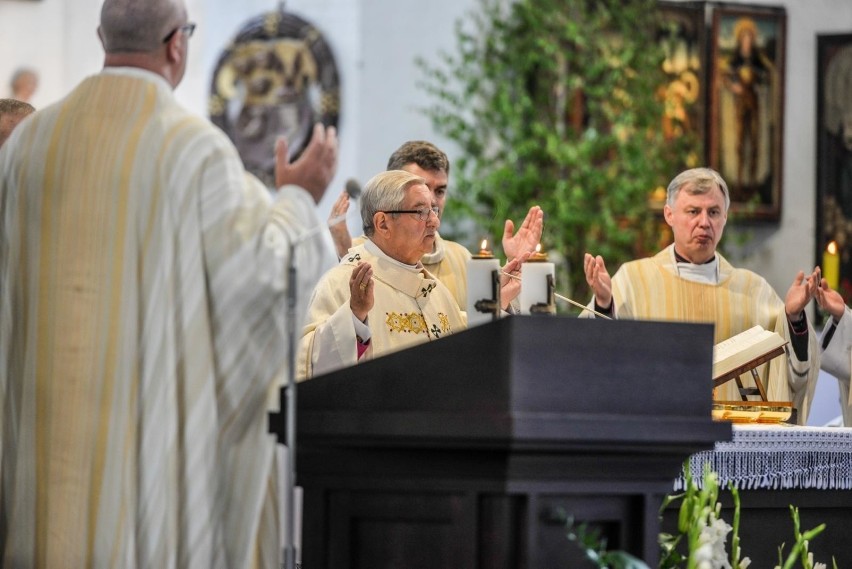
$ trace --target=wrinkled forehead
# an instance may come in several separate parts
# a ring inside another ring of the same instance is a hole
[[[411,207],[422,206],[431,206],[433,199],[432,193],[428,187],[424,184],[416,183],[418,184],[413,184],[406,189],[406,196],[404,201]]]
[[[426,180],[428,186],[433,189],[442,186],[446,186],[448,177],[446,172],[442,170],[428,170],[423,168],[417,164],[412,162],[403,166],[402,169],[408,172],[423,178]]]
[[[697,184],[693,182],[688,183],[683,186],[676,196],[676,202],[683,204],[690,203],[699,203],[715,202],[724,208],[725,200],[723,191],[717,183],[711,181],[701,184]]]

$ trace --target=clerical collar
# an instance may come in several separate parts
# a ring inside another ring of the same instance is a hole
[[[689,261],[680,255],[674,249],[675,265],[676,269],[679,276],[689,281],[712,284],[717,284],[719,281],[719,267],[718,256],[714,255],[711,259],[701,264],[696,264]]]
[[[676,249],[673,249],[676,262],[680,263],[684,263],[695,264],[679,254]],[[715,253],[712,258],[701,264],[707,264],[712,263],[716,261]]]
[[[445,249],[443,241],[436,232],[435,243],[434,241],[433,251],[424,255],[421,259],[422,263],[432,265],[440,263],[443,259],[445,254]]]
[[[364,244],[367,251],[379,258],[382,258],[399,267],[414,272],[421,272],[424,268],[422,262],[419,261],[413,265],[403,263],[387,255],[371,240],[367,239]]]

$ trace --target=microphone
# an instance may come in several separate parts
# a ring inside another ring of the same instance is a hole
[[[345,186],[345,190],[351,199],[356,200],[358,199],[361,193],[361,186],[359,182],[353,178],[351,178],[346,181]]]

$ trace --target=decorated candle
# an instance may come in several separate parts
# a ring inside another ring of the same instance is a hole
[[[839,286],[840,266],[840,257],[836,241],[831,241],[827,246],[823,255],[822,266],[822,274],[828,284],[833,290],[837,290]]]
[[[488,248],[487,240],[483,240],[479,252],[467,260],[467,297],[466,308],[469,327],[489,322],[500,315],[499,298],[499,275],[501,267],[499,262]]]
[[[555,265],[547,260],[547,255],[541,251],[540,243],[533,254],[521,267],[521,279],[520,306],[522,314],[541,313],[555,313],[553,290],[555,275]]]

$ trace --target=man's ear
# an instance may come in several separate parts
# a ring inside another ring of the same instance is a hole
[[[98,26],[97,31],[97,35],[102,46],[105,52],[107,47],[105,43],[102,31],[100,26]]]
[[[375,231],[385,236],[390,229],[388,221],[389,221],[389,214],[382,212],[375,212],[373,219],[373,223]]]
[[[169,63],[178,63],[184,57],[183,42],[186,41],[184,34],[180,33],[175,33],[171,39],[167,43],[166,56]]]
[[[663,212],[664,214],[664,218],[666,222],[669,226],[672,226],[672,220],[673,212],[671,208],[667,203],[666,205],[665,203]]]

